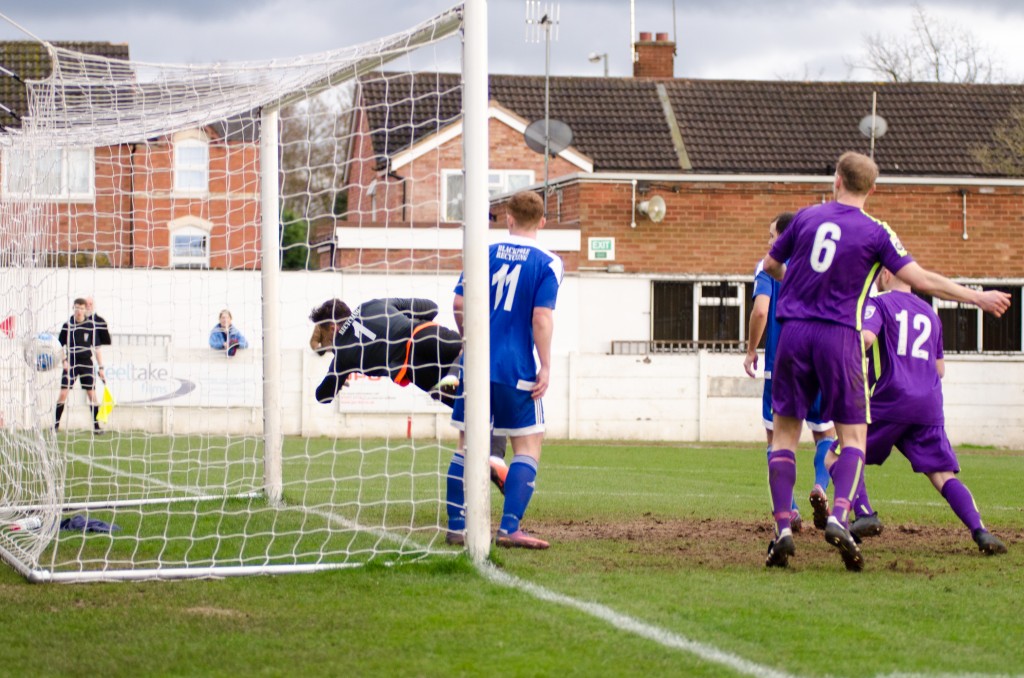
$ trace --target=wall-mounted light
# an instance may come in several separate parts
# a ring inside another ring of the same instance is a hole
[[[646,182],[638,186],[638,182],[635,178],[632,182],[632,218],[630,224],[631,228],[636,228],[637,224],[636,219],[636,214],[639,213],[646,216],[654,223],[662,221],[666,214],[666,204],[663,198],[659,196],[654,196],[637,204],[637,192],[645,193],[650,190],[650,185]]]
[[[651,198],[641,202],[637,205],[637,211],[641,214],[646,215],[652,222],[657,223],[661,222],[664,218],[666,214],[666,204],[663,198],[659,196],[654,196]]]

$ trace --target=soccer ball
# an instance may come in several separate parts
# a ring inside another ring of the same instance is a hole
[[[63,350],[58,340],[54,335],[47,333],[41,333],[29,339],[26,343],[24,351],[24,357],[27,363],[37,371],[49,371],[62,363]]]

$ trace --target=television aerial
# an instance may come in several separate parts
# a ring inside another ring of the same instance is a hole
[[[571,145],[573,140],[573,132],[568,124],[558,119],[550,119],[546,120],[542,118],[530,123],[524,131],[524,139],[527,146],[536,153],[544,154],[546,148],[552,158]],[[547,134],[545,134],[545,123],[547,123]]]
[[[870,156],[873,160],[875,144],[875,140],[882,137],[887,131],[888,127],[887,121],[881,116],[877,114],[877,92],[872,92],[872,100],[871,113],[861,119],[858,124],[858,128],[862,135],[870,139]]]

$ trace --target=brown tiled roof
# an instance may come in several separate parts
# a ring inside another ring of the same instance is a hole
[[[23,81],[47,78],[51,71],[51,66],[48,54],[40,43],[32,41],[9,41],[0,43],[0,66],[11,72]],[[14,77],[0,72],[0,102],[19,117],[25,116],[28,112],[25,86]],[[115,44],[107,42],[68,41],[52,43],[56,46],[103,57],[126,60],[130,57],[128,44]],[[0,108],[0,125],[6,127],[19,126],[18,119]]]
[[[572,146],[595,160],[595,170],[675,171],[680,168],[653,82],[629,79],[552,77],[550,88],[550,116],[568,123],[574,134]],[[393,155],[458,119],[461,113],[461,92],[458,74],[405,74],[364,81],[362,85],[376,154],[382,156]],[[489,97],[529,122],[542,118],[544,113],[544,79],[533,76],[491,75]]]
[[[872,92],[878,92],[877,113],[888,122],[888,133],[876,140],[875,157],[885,174],[934,175],[984,175],[971,150],[988,142],[1016,106],[1024,109],[1024,86],[915,83],[807,82],[551,77],[551,117],[567,122],[574,131],[573,146],[593,159],[595,171],[682,172],[655,83],[664,83],[694,173],[746,173],[821,174],[846,150],[868,151],[870,142],[858,131],[858,122],[871,112]],[[452,74],[405,74],[363,82],[376,154],[392,155],[458,119],[460,112],[459,76]],[[490,97],[530,122],[543,116],[544,77],[491,75]],[[389,108],[384,103],[406,100]]]
[[[884,174],[933,175],[983,175],[985,170],[973,159],[972,149],[990,142],[994,130],[1006,122],[1013,107],[1024,107],[1024,87],[1015,85],[977,85],[926,83],[789,82],[698,80],[666,80],[666,86],[693,168],[702,172],[821,173],[845,150],[869,151],[871,141],[858,130],[858,122],[872,111],[872,94],[877,92],[877,112],[888,124],[886,135],[876,139],[874,156]]]

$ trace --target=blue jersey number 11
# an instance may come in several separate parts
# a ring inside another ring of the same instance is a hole
[[[494,304],[493,309],[496,311],[501,304],[503,293],[505,300],[503,307],[504,311],[511,311],[513,306],[514,298],[521,269],[521,264],[517,264],[510,270],[509,264],[503,264],[493,275],[491,281],[491,285],[497,288],[494,295]]]

